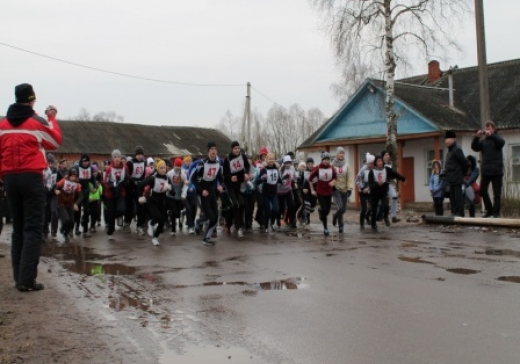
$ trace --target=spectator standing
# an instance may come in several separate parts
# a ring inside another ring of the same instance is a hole
[[[429,190],[433,199],[435,212],[435,216],[443,216],[444,187],[446,182],[441,176],[441,162],[435,159],[432,163],[432,173],[429,180]]]
[[[464,199],[462,187],[467,169],[468,165],[467,160],[461,148],[457,145],[456,140],[457,137],[455,131],[447,131],[445,135],[445,141],[448,151],[445,161],[445,167],[446,183],[449,183],[450,187],[450,197],[451,211],[453,216],[464,217]]]
[[[0,121],[0,176],[4,183],[13,221],[11,252],[13,276],[18,291],[35,291],[44,289],[43,284],[36,282],[37,272],[41,250],[44,219],[44,212],[45,198],[42,174],[48,165],[45,154],[45,150],[53,150],[59,147],[62,141],[61,131],[56,120],[57,109],[53,107],[47,109],[48,120],[43,119],[36,114],[33,108],[36,101],[35,92],[30,84],[24,83],[15,87],[16,102],[9,107],[5,118]]]
[[[503,157],[503,148],[506,141],[496,132],[494,121],[488,121],[485,125],[485,130],[478,130],[473,140],[471,146],[473,151],[482,153],[481,175],[480,184],[480,191],[486,211],[483,217],[493,217],[498,218],[500,214],[501,200],[501,193],[503,181],[504,168]],[[488,189],[490,182],[493,190],[493,204],[489,195]]]

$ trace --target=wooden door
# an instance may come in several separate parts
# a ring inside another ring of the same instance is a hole
[[[399,187],[401,199],[400,200],[402,208],[406,203],[414,203],[415,201],[414,171],[414,157],[402,158],[402,168],[400,173],[407,179],[405,183],[400,182],[400,186]]]

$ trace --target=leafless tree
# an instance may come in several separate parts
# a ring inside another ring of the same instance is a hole
[[[242,131],[241,124],[241,118],[232,114],[230,110],[227,110],[225,115],[221,119],[217,125],[217,129],[221,131],[231,139],[234,140],[239,140]]]
[[[71,120],[86,121],[94,121],[117,122],[124,122],[124,116],[120,115],[113,111],[105,111],[99,112],[91,116],[91,114],[84,108],[82,108],[79,113],[75,116],[70,118]]]
[[[366,64],[370,73],[384,68],[386,96],[387,139],[386,144],[393,160],[397,162],[397,116],[394,110],[394,83],[397,64],[404,67],[409,66],[411,60],[420,57],[425,59],[436,53],[445,54],[447,49],[460,49],[454,41],[452,29],[457,20],[461,25],[463,16],[469,11],[470,0],[308,0],[322,12],[325,26],[331,37],[336,57],[347,67],[353,64],[353,69],[344,71],[342,76],[350,78],[344,84],[360,82],[351,75],[367,71],[359,68]]]
[[[120,115],[113,111],[103,111],[95,114],[92,116],[93,121],[97,121],[116,122],[120,122],[120,123],[124,122],[124,116]]]

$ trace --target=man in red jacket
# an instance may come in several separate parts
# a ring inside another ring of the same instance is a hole
[[[44,289],[43,285],[36,282],[37,268],[39,261],[43,236],[44,209],[45,201],[43,178],[43,170],[47,167],[46,150],[53,150],[61,145],[62,139],[61,132],[55,117],[57,113],[56,108],[51,106],[46,110],[48,121],[37,115],[33,109],[36,99],[34,91],[30,84],[24,83],[15,87],[16,103],[9,106],[6,117],[0,121],[0,177],[4,182],[8,201],[10,205],[13,225],[11,253],[14,279],[18,290],[23,291],[34,291]]]

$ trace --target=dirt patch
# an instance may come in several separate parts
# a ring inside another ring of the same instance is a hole
[[[65,363],[69,364],[98,363],[121,363],[121,358],[113,355],[106,342],[100,338],[98,328],[87,319],[75,306],[73,302],[55,288],[51,279],[46,279],[47,274],[40,269],[40,280],[45,286],[45,290],[37,292],[20,292],[15,289],[12,275],[9,246],[0,243],[0,290],[1,294],[0,317],[0,364],[16,364],[20,363],[29,364]]]

